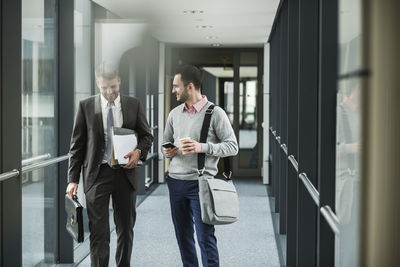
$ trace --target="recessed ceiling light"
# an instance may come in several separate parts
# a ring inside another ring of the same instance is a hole
[[[210,46],[216,47],[220,47],[222,45],[219,43],[214,43]]]
[[[211,25],[197,25],[196,28],[199,29],[211,29],[214,27]]]
[[[186,10],[182,12],[185,14],[202,14],[205,12],[202,10]]]
[[[216,36],[206,36],[205,38],[209,40],[214,40],[219,38]]]

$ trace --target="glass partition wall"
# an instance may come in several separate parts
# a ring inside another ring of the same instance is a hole
[[[22,160],[49,154],[53,157],[57,155],[57,79],[57,16],[56,1],[34,0],[22,0]],[[57,217],[57,174],[57,165],[47,167],[24,173],[22,177],[22,249],[24,266],[51,264],[56,262],[57,221],[53,219]]]
[[[335,198],[336,200],[335,211],[340,223],[339,227],[340,233],[335,239],[335,266],[358,266],[359,244],[359,209],[360,187],[360,177],[361,125],[361,113],[360,108],[362,89],[361,76],[363,63],[361,57],[362,53],[361,0],[341,0],[339,3],[339,42],[338,46],[339,56],[339,79],[337,93],[336,142],[336,185]]]
[[[271,156],[272,162],[271,195],[274,199],[274,211],[279,214],[276,225],[277,242],[285,256],[284,264],[290,266],[357,266],[359,250],[359,203],[360,187],[359,166],[361,147],[361,132],[360,97],[363,93],[361,81],[366,72],[363,68],[362,56],[361,1],[357,0],[348,1],[342,0],[336,1],[315,0],[311,1],[282,1],[274,25],[269,42],[271,50],[270,85],[271,91]]]

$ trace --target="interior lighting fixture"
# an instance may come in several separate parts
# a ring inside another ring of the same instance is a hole
[[[199,29],[211,29],[214,27],[211,25],[197,25],[196,28]]]
[[[216,36],[206,36],[205,38],[209,40],[214,40],[219,38]]]
[[[211,45],[211,46],[215,47],[219,47],[222,45],[219,43],[214,43],[212,44]]]
[[[183,13],[186,14],[202,14],[205,12],[202,10],[184,10]]]

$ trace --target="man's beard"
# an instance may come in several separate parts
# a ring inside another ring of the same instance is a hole
[[[188,91],[186,86],[184,90],[182,93],[181,93],[179,102],[183,102],[182,103],[186,102],[189,98],[189,96]]]

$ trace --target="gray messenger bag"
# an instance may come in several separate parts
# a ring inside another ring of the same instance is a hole
[[[199,195],[202,221],[207,224],[214,225],[230,224],[238,220],[239,214],[239,204],[237,192],[231,178],[232,174],[230,167],[229,158],[224,158],[224,163],[225,169],[223,174],[225,178],[223,179],[217,179],[213,177],[207,177],[204,175],[205,165],[205,154],[201,152],[198,156],[198,170],[199,176],[198,180],[199,184]],[[207,138],[209,128],[214,106],[212,104],[206,111],[206,112],[201,131],[200,143],[205,143]]]

